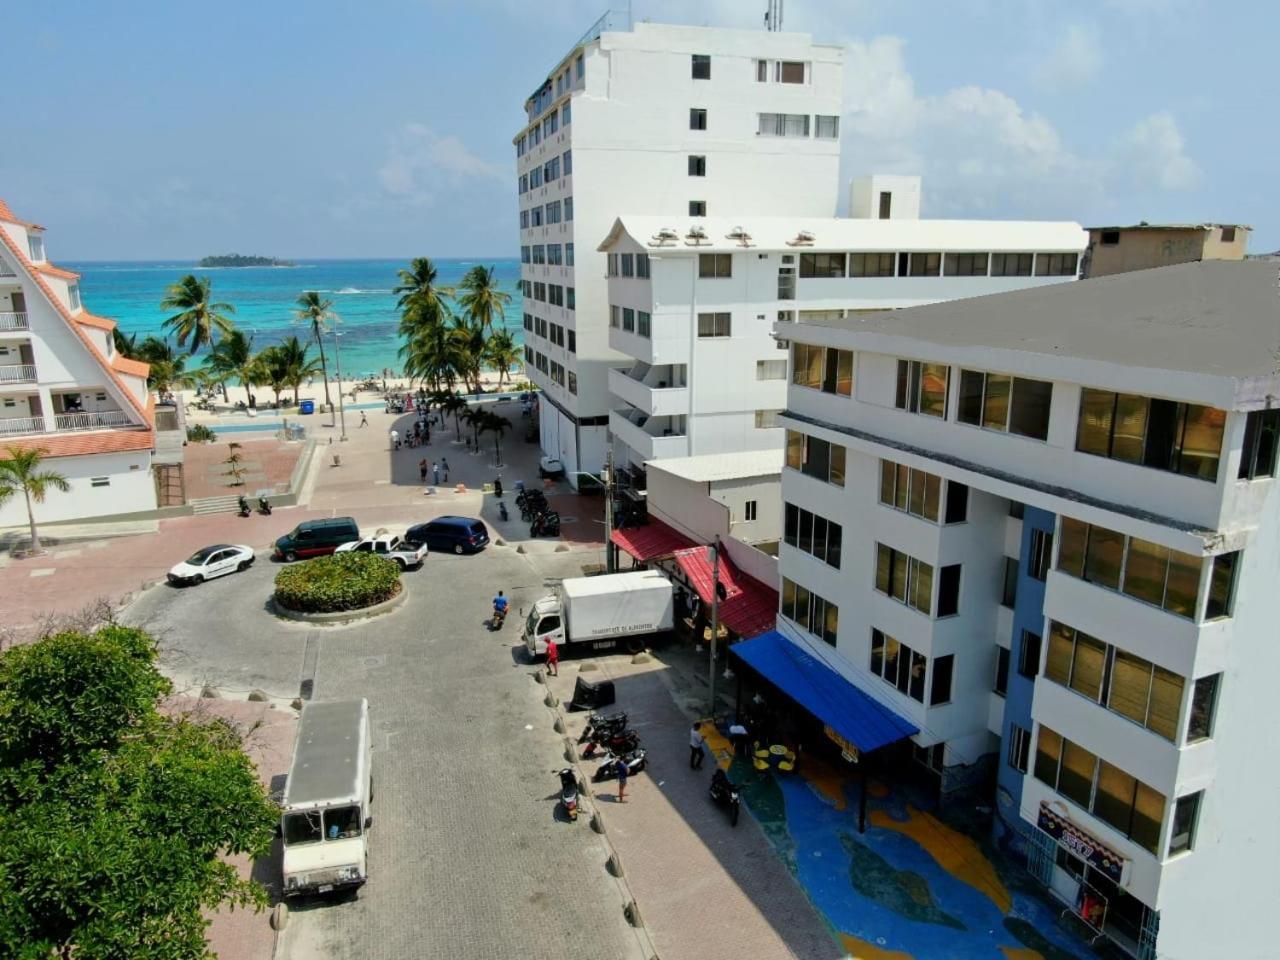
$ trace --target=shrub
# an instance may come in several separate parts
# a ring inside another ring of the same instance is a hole
[[[215,431],[205,424],[195,424],[187,427],[187,438],[188,442],[201,443],[210,443],[217,439]]]
[[[366,553],[346,552],[318,558],[287,567],[277,574],[275,582],[275,600],[289,610],[307,613],[327,613],[361,609],[389,600],[401,590],[400,569],[394,561]]]

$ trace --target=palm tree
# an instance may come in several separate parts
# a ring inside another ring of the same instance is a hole
[[[272,345],[259,352],[255,359],[257,377],[263,382],[270,386],[275,396],[275,407],[279,408],[281,394],[288,385],[290,373],[288,365],[288,358],[283,354],[280,345]]]
[[[496,328],[495,318],[503,320],[505,325],[505,307],[511,303],[511,295],[501,289],[494,278],[495,268],[475,265],[464,277],[460,285],[462,293],[458,298],[458,303],[470,320],[486,332],[492,332]]]
[[[443,313],[429,319],[415,318],[412,334],[408,336],[398,351],[410,380],[421,380],[437,390],[444,386],[452,390],[454,383],[466,368],[466,359],[461,344],[443,318],[450,315],[446,307]],[[411,306],[401,322],[402,334],[410,320],[409,314],[421,315],[421,308]]]
[[[503,467],[502,458],[501,442],[503,433],[511,427],[510,422],[503,416],[494,412],[485,410],[482,415],[481,420],[480,433],[493,433],[495,449],[495,467]]]
[[[0,504],[5,503],[20,491],[24,494],[28,516],[32,554],[42,553],[33,511],[33,503],[43,503],[49,489],[67,492],[71,489],[69,481],[63,475],[53,471],[40,471],[39,467],[48,452],[47,448],[23,448],[16,446],[8,446],[8,458],[0,458]]]
[[[455,422],[455,434],[457,442],[461,443],[461,430],[460,421],[461,413],[469,408],[466,400],[455,394],[449,392],[439,406],[444,417],[453,415]]]
[[[308,345],[304,344],[296,337],[291,336],[276,347],[278,354],[286,374],[285,382],[293,389],[295,407],[298,403],[301,383],[323,369],[323,360],[308,357]]]
[[[237,378],[246,390],[247,397],[252,400],[251,387],[261,379],[261,371],[257,368],[256,359],[252,349],[252,337],[246,336],[242,330],[233,329],[221,340],[216,344],[205,362],[206,367],[215,375],[225,380],[233,377]]]
[[[127,359],[138,359],[138,333],[126,335],[116,326],[112,331],[115,352]]]
[[[481,374],[486,343],[483,327],[462,316],[454,316],[449,334],[456,344],[459,372],[465,385],[469,377],[475,394],[481,392]]]
[[[423,257],[412,259],[409,270],[398,270],[400,284],[393,289],[393,293],[401,294],[397,306],[407,314],[410,307],[418,308],[427,317],[435,317],[444,312],[446,301],[454,297],[455,291],[452,287],[436,287],[438,272],[430,259]]]
[[[485,344],[484,353],[484,360],[490,365],[497,369],[499,377],[498,387],[500,391],[505,380],[509,379],[509,373],[512,366],[519,362],[521,355],[515,344],[512,334],[508,330],[504,329],[491,334]]]
[[[186,357],[175,351],[166,339],[148,335],[141,343],[134,346],[132,358],[149,364],[148,382],[150,387],[159,394],[169,393],[174,386],[185,387],[194,382],[193,375],[185,369]]]
[[[332,407],[327,374],[327,366],[322,335],[340,318],[332,311],[333,301],[322,299],[316,291],[306,291],[297,298],[298,309],[295,313],[295,317],[310,324],[320,354],[319,361],[324,382],[326,408]],[[295,383],[295,403],[297,390]]]
[[[216,332],[220,338],[230,334],[234,328],[233,321],[224,314],[236,312],[230,303],[212,301],[211,281],[208,277],[198,278],[188,275],[167,288],[160,305],[161,309],[181,311],[164,321],[163,327],[176,332],[178,347],[186,347],[187,341],[191,340],[190,353],[195,354],[203,345],[214,346]]]
[[[467,405],[463,411],[459,415],[461,420],[466,423],[472,432],[472,437],[474,449],[479,452],[479,438],[485,412],[478,407],[473,408]]]

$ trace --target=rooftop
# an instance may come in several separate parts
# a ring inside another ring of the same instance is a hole
[[[783,251],[787,253],[830,250],[903,251],[1012,251],[1079,252],[1087,247],[1088,235],[1078,223],[1071,221],[1029,221],[827,218],[781,217],[702,218],[625,215],[617,219],[598,249],[605,252],[624,234],[652,250],[666,249],[683,252],[732,252],[746,249]],[[701,230],[701,237],[690,234]]]
[[[1137,224],[1097,226],[1086,228],[1091,231],[1137,231],[1198,230],[1219,229],[1223,227],[1234,227],[1240,230],[1252,231],[1252,226],[1241,224],[1209,222],[1197,223],[1151,223],[1144,221]]]
[[[807,321],[803,324],[903,337],[945,346],[1002,349],[1140,367],[1239,378],[1276,378],[1280,361],[1280,265],[1270,261],[1220,261],[1214,260],[1136,271],[1077,282],[1027,289],[844,319]]]
[[[708,482],[776,475],[781,473],[785,453],[779,448],[771,450],[740,452],[648,460],[646,466],[695,482]]]

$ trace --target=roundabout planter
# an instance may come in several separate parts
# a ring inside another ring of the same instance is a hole
[[[289,619],[315,623],[341,623],[379,615],[403,603],[404,593],[399,567],[392,561],[370,554],[351,551],[318,558],[284,568],[277,574],[271,604],[273,612]]]
[[[325,613],[311,613],[292,610],[280,604],[273,595],[270,602],[272,612],[277,616],[294,621],[321,624],[341,624],[376,617],[390,612],[402,604],[406,598],[406,592],[402,586],[398,593],[388,600],[365,608]]]

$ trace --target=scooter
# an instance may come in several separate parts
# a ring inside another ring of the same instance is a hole
[[[240,495],[238,499],[238,506],[239,514],[242,518],[246,518],[250,516],[252,511],[248,500],[244,495]]]
[[[583,759],[593,759],[601,749],[606,753],[614,755],[625,754],[638,748],[640,740],[637,733],[633,730],[625,730],[612,735],[591,739],[584,747],[581,755]]]
[[[578,815],[579,786],[576,775],[570,767],[560,770],[561,791],[560,802],[568,819],[572,822],[576,822]]]
[[[509,520],[509,516],[507,507],[504,501],[499,501],[499,506],[500,518],[503,522]]]
[[[599,782],[616,778],[617,774],[617,765],[620,760],[627,765],[629,776],[641,772],[647,765],[647,755],[645,749],[637,747],[621,757],[607,753],[593,776],[593,782]]]
[[[506,610],[495,605],[490,620],[490,631],[500,631],[506,618]]]
[[[731,826],[736,826],[739,817],[740,807],[740,790],[733,782],[729,780],[723,769],[717,767],[711,781],[709,794],[712,801],[721,806],[728,806]]]
[[[272,511],[272,507],[267,497],[260,497],[258,500],[258,510],[264,515],[271,515]]]
[[[583,743],[596,736],[604,735],[619,732],[627,728],[627,717],[626,712],[616,712],[618,713],[606,714],[594,713],[590,715],[578,742]]]
[[[560,514],[555,511],[547,510],[534,516],[530,524],[530,535],[534,537],[548,536],[553,537],[560,535]]]

